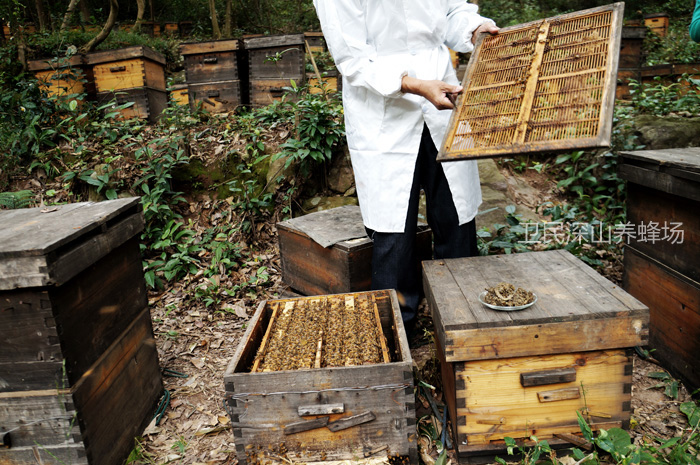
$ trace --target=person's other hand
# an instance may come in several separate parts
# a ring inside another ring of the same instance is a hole
[[[472,43],[475,43],[477,38],[479,34],[484,33],[489,33],[495,35],[499,33],[500,29],[493,22],[487,22],[480,25],[473,33],[471,39]]]
[[[405,76],[402,81],[402,86],[401,90],[405,93],[411,93],[419,95],[425,98],[433,104],[438,110],[450,109],[454,109],[453,99],[463,90],[462,86],[451,85],[439,80],[423,80],[415,78],[409,76]]]

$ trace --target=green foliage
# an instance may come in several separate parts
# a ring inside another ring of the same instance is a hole
[[[700,44],[691,40],[688,32],[690,21],[674,16],[671,21],[666,35],[662,37],[652,33],[648,34],[644,42],[644,51],[647,66],[672,63],[695,63],[700,61]],[[686,7],[692,3],[687,2]]]
[[[647,376],[651,378],[660,380],[660,383],[654,387],[664,387],[664,393],[669,397],[673,399],[678,399],[679,382],[666,372],[650,372]]]
[[[684,74],[673,83],[669,83],[657,76],[653,84],[647,83],[643,84],[630,79],[630,92],[632,96],[632,107],[636,114],[648,114],[656,116],[664,116],[674,113],[682,113],[692,115],[700,115],[700,81]]]
[[[33,202],[34,193],[30,190],[22,190],[15,192],[0,192],[0,206],[9,209],[16,209],[29,207]]]

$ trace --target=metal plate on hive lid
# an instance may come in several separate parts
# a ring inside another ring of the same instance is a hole
[[[446,161],[494,157],[535,152],[553,152],[607,146],[610,140],[624,5],[622,2],[501,29],[498,35],[482,34],[478,37],[462,83],[464,90],[459,98],[438,156],[438,161]]]

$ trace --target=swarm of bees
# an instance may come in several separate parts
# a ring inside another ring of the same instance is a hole
[[[263,341],[256,357],[259,362],[254,366],[253,371],[268,371],[292,370],[360,365],[383,362],[382,343],[384,338],[375,308],[376,303],[370,294],[352,295],[300,299],[277,303],[269,324],[267,342]]]

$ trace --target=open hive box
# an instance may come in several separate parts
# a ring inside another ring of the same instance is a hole
[[[226,405],[232,421],[239,463],[256,463],[271,455],[294,461],[312,461],[358,459],[381,453],[391,456],[407,456],[417,461],[412,363],[395,291],[387,290],[262,302],[225,373]]]
[[[438,156],[439,161],[482,158],[542,151],[557,151],[605,146],[609,146],[622,24],[623,2],[502,29],[498,35],[481,35],[478,39],[463,79],[464,90],[453,113],[448,131]]]

